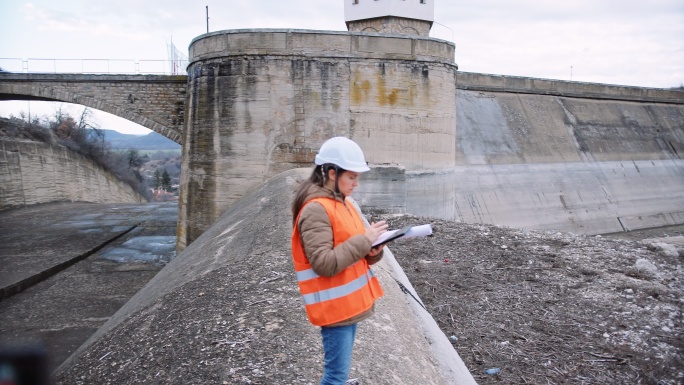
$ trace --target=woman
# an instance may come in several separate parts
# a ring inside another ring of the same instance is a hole
[[[374,311],[374,303],[384,292],[369,266],[382,259],[382,246],[372,249],[372,243],[383,233],[387,231],[387,225],[384,221],[373,223],[366,229],[357,211],[346,199],[358,185],[359,174],[369,170],[361,148],[352,140],[342,137],[336,137],[328,140],[323,144],[315,158],[315,167],[309,179],[300,185],[292,205],[293,219],[292,253],[299,286],[302,293],[308,318],[315,325],[321,327],[325,364],[321,385],[345,384],[350,370],[353,343],[358,322],[371,316]]]

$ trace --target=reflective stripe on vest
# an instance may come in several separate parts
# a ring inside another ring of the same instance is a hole
[[[304,301],[306,305],[310,305],[342,297],[350,294],[364,287],[374,276],[373,271],[369,269],[368,275],[364,275],[357,278],[355,280],[344,285],[321,291],[310,294],[303,295]],[[311,269],[306,271],[315,275],[316,273]],[[298,275],[298,280],[299,278],[299,272]]]
[[[308,319],[315,325],[322,326],[334,324],[348,319],[364,312],[371,308],[375,300],[383,295],[383,291],[377,278],[373,273],[364,257],[332,277],[321,276],[314,272],[304,252],[297,225],[300,218],[296,218],[292,235],[292,255],[300,291],[303,296]],[[353,236],[365,233],[365,227],[357,211],[353,208],[348,208],[344,203],[328,198],[316,198],[304,203],[317,202],[323,206],[330,220],[333,236],[333,248]]]

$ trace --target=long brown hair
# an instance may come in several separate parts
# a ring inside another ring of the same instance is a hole
[[[316,165],[313,170],[309,178],[301,182],[296,192],[295,197],[292,204],[292,209],[293,225],[295,225],[296,219],[301,209],[306,202],[305,201],[308,194],[308,190],[315,185],[321,187],[324,185],[324,173],[321,165]]]
[[[301,209],[306,202],[306,198],[309,194],[308,192],[311,187],[315,185],[321,187],[325,185],[325,180],[328,176],[328,171],[332,169],[335,170],[335,174],[338,176],[347,171],[334,164],[327,163],[322,165],[316,165],[308,179],[300,183],[295,195],[292,205],[293,225],[294,225]],[[334,193],[336,197],[339,193],[338,184],[339,177],[336,177]]]

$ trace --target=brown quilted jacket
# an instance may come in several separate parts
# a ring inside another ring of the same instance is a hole
[[[374,257],[367,256],[371,249],[371,242],[362,234],[353,236],[333,249],[333,239],[331,223],[323,206],[316,202],[310,202],[301,210],[297,224],[305,254],[309,260],[313,270],[320,276],[333,276],[359,260],[365,257],[369,264],[375,264],[383,257],[383,251]],[[341,195],[336,196],[330,189],[313,185],[307,192],[306,201],[316,198],[325,197],[332,198],[345,205],[350,210],[356,210],[351,204],[345,203]],[[374,306],[367,311],[349,319],[330,326],[341,326],[356,323],[371,316],[374,312]]]

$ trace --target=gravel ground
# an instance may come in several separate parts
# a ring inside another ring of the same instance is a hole
[[[683,291],[684,227],[610,236],[584,236],[565,233],[533,231],[419,218],[408,215],[384,215],[372,212],[374,218],[388,219],[391,228],[432,223],[434,236],[394,241],[390,247],[427,308],[450,340],[479,384],[645,384],[672,385],[684,383]],[[663,239],[640,240],[646,236],[667,236]]]

